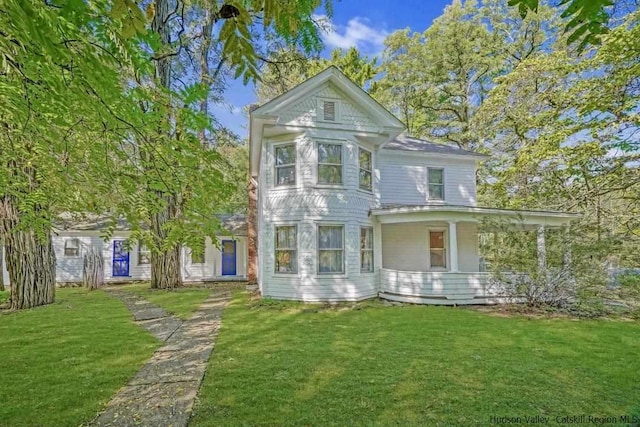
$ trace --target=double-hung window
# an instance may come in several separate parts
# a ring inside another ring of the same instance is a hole
[[[323,274],[340,273],[344,273],[344,226],[340,225],[322,225],[318,227],[318,273]]]
[[[289,225],[285,226],[275,226],[275,273],[297,273],[297,227],[294,225]]]
[[[368,191],[372,191],[372,156],[371,152],[363,149],[359,147],[359,188]]]
[[[322,143],[317,143],[318,159],[318,174],[317,183],[322,184],[339,185],[343,183],[343,167],[342,144]]]
[[[138,249],[138,265],[150,264],[150,258],[151,254],[149,249],[145,243],[139,242]]]
[[[361,264],[360,268],[361,272],[374,272],[373,263],[373,227],[360,227],[360,244],[361,260]]]
[[[428,168],[428,182],[429,200],[444,200],[444,169],[440,168]]]
[[[71,239],[66,239],[64,245],[64,256],[79,256],[80,243],[78,238],[69,238]]]
[[[444,231],[429,231],[429,244],[430,268],[446,268],[446,256],[445,239],[445,235]]]
[[[278,145],[275,148],[275,186],[291,185],[295,185],[296,181],[296,147],[294,143]]]

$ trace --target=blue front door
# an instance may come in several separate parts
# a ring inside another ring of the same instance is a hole
[[[222,258],[222,275],[236,275],[236,241],[232,240],[224,240],[221,242]]]
[[[125,241],[123,240],[115,240],[113,246],[112,271],[112,276],[115,277],[129,276],[129,252],[126,250],[124,245]]]

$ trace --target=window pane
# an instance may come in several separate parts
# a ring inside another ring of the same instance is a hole
[[[361,229],[361,249],[372,249],[373,247],[373,229],[369,227],[364,227],[362,228]]]
[[[430,232],[430,248],[433,249],[443,249],[444,247],[444,232]]]
[[[343,271],[342,260],[343,262],[343,251],[319,251],[319,273],[342,273]]]
[[[365,150],[361,149],[359,151],[359,162],[360,168],[366,169],[370,171],[372,169],[371,164],[371,153]]]
[[[276,165],[294,164],[296,159],[295,154],[295,144],[289,144],[287,145],[277,146],[275,149]]]
[[[429,184],[429,198],[432,199],[438,200],[442,200],[444,199],[443,194],[443,185],[437,184]]]
[[[322,184],[342,184],[342,166],[323,165],[319,165],[318,170],[318,182]]]
[[[297,271],[296,256],[296,251],[290,250],[276,250],[276,262],[275,271],[278,273],[294,273]]]
[[[342,234],[343,226],[322,226],[318,228],[319,234],[319,249],[342,249]]]
[[[361,189],[369,190],[369,192],[372,188],[372,173],[363,169],[360,169],[360,174],[359,185]]]
[[[276,180],[276,185],[282,185],[295,184],[295,165],[291,165],[293,166],[277,167],[276,170],[277,175]]]
[[[430,263],[431,267],[445,267],[445,254],[444,249],[431,249],[430,252]]]
[[[144,244],[139,244],[138,251],[138,264],[150,264],[150,251],[146,245]]]
[[[342,164],[342,145],[338,144],[330,144],[318,143],[318,163],[329,163]]]
[[[443,184],[443,169],[428,169],[428,180],[429,184]]]
[[[296,239],[295,226],[283,226],[281,227],[276,227],[276,248],[292,249],[296,249]]]
[[[363,251],[361,257],[361,271],[365,272],[372,271],[373,271],[373,252],[371,251]]]

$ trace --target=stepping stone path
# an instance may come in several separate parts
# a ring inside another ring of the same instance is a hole
[[[187,425],[195,399],[206,369],[208,360],[212,352],[224,309],[230,298],[229,290],[214,291],[191,318],[183,322],[175,316],[168,315],[162,308],[126,291],[106,289],[110,294],[122,300],[133,315],[135,321],[165,343],[130,381],[111,400],[104,411],[89,424],[93,426],[124,426],[183,427]]]

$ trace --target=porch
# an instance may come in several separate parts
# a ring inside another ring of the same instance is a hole
[[[479,250],[479,224],[487,218],[505,222],[516,230],[537,231],[538,269],[546,271],[545,229],[564,227],[577,215],[557,212],[512,211],[460,206],[440,205],[429,206],[395,207],[371,211],[378,221],[378,240],[379,290],[380,297],[391,300],[414,303],[447,305],[470,304],[491,304],[503,302],[507,300],[494,283],[490,283],[490,275],[482,271]],[[570,263],[570,257],[568,253],[565,260]]]

